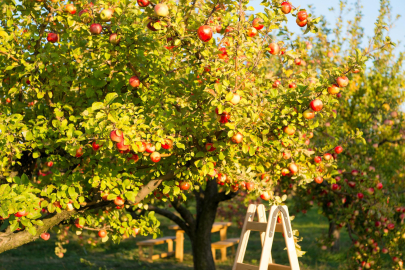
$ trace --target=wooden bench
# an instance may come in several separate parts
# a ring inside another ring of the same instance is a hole
[[[235,251],[235,247],[233,247],[239,243],[239,238],[231,238],[229,239],[228,239],[216,242],[211,244],[212,252],[214,260],[215,261],[222,261],[220,262],[226,261],[226,251],[227,247],[232,247],[232,252],[234,255]],[[221,252],[221,258],[220,260],[216,260],[216,249],[219,249]]]
[[[174,236],[166,236],[168,237],[164,237],[155,239],[151,239],[143,241],[137,242],[137,244],[139,247],[139,259],[141,260],[145,260],[151,262],[156,259],[168,257],[174,255],[173,246],[173,241],[177,238]],[[162,254],[157,254],[153,255],[153,247],[157,245],[163,244],[167,243],[168,245],[168,252],[160,253]],[[146,259],[144,256],[143,249],[145,247],[149,247],[149,255]]]

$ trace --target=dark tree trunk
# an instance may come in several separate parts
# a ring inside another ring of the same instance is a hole
[[[215,265],[211,249],[211,229],[214,222],[217,210],[219,204],[217,184],[215,181],[208,181],[205,192],[195,192],[195,194],[197,205],[197,215],[195,225],[189,236],[192,243],[194,268],[196,270],[205,270],[209,269],[215,270]]]
[[[328,232],[329,238],[333,240],[333,244],[331,247],[331,252],[339,252],[340,248],[340,233],[336,225],[333,221],[330,221],[329,224],[329,230]]]

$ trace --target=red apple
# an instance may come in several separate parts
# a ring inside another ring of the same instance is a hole
[[[129,80],[129,84],[133,87],[135,88],[140,86],[140,81],[138,77],[136,76],[132,76]]]
[[[323,106],[323,104],[321,100],[317,99],[316,99],[312,101],[311,100],[310,106],[312,110],[317,112],[318,111],[322,110]]]
[[[286,133],[288,135],[294,135],[294,134],[296,130],[297,129],[293,126],[287,126],[283,128],[284,133]]]
[[[395,224],[391,223],[390,222],[387,226],[387,227],[389,230],[393,230],[395,228]]]
[[[53,163],[54,162],[51,161],[47,162],[47,166],[50,167],[54,166],[53,165]]]
[[[101,11],[100,16],[101,21],[106,22],[112,21],[111,20],[114,12],[112,9],[108,8],[109,9],[105,9]]]
[[[109,38],[109,42],[112,44],[117,45],[120,43],[120,36],[119,38],[118,34],[114,33],[112,34],[111,34]]]
[[[260,198],[266,201],[269,201],[270,199],[270,194],[267,192],[263,192],[260,196]]]
[[[297,85],[293,82],[292,82],[288,85],[290,86],[288,87],[293,89],[297,87]]]
[[[320,176],[316,176],[318,177],[314,177],[316,178],[314,179],[316,183],[321,184],[323,182],[323,178]]]
[[[161,145],[163,149],[171,149],[173,146],[173,141],[170,139],[165,139],[164,141],[165,143]]]
[[[297,18],[296,21],[297,25],[301,27],[302,27],[306,26],[308,21],[306,20],[304,20],[302,21]]]
[[[24,210],[23,211],[19,211],[13,215],[16,217],[20,217],[27,216],[29,213]]]
[[[297,13],[297,18],[301,21],[303,21],[307,19],[308,17],[308,15],[306,11],[304,10],[300,11]]]
[[[147,0],[137,0],[138,5],[141,7],[146,7],[151,3]]]
[[[290,3],[286,1],[287,2],[283,2],[281,5],[281,9],[284,14],[289,14],[291,11],[292,7],[291,3]]]
[[[255,18],[252,23],[252,25],[255,29],[260,30],[264,27],[263,23],[262,25],[263,21],[261,18]]]
[[[362,193],[358,193],[357,196],[359,199],[363,199],[364,198],[364,194]]]
[[[206,150],[209,152],[211,152],[215,150],[217,149],[214,147],[213,148],[213,143],[206,143]]]
[[[249,183],[246,183],[246,188],[249,192],[250,191],[254,190],[255,186],[255,184],[251,182],[247,182]]]
[[[93,141],[92,145],[92,149],[95,151],[96,151],[102,146],[98,144],[97,145],[96,141]]]
[[[91,24],[90,29],[91,34],[94,35],[98,35],[102,32],[102,28],[101,24],[96,23],[92,23],[94,24]]]
[[[281,171],[282,176],[286,176],[290,174],[290,173],[289,169],[285,168],[284,167]]]
[[[181,181],[180,184],[180,189],[182,190],[186,190],[190,189],[191,186],[189,182],[185,181]]]
[[[58,42],[59,40],[59,35],[55,33],[48,33],[47,37],[47,41],[53,43]]]
[[[337,92],[338,94],[340,90],[338,85],[334,84],[328,87],[328,92],[333,95],[337,94]]]
[[[125,145],[124,139],[120,142],[116,143],[116,146],[118,150],[123,151],[124,151],[124,152],[129,150],[130,148],[130,146],[129,145]]]
[[[123,141],[124,140],[124,136],[122,131],[120,130],[112,130],[110,134],[110,138],[113,142],[117,142],[118,143]]]
[[[9,98],[7,98],[6,101],[7,103],[11,103],[11,99]]]
[[[310,120],[308,119],[313,119],[315,116],[315,112],[313,110],[309,109],[303,112],[303,116],[304,118]]]
[[[115,198],[114,203],[116,205],[120,206],[125,204],[125,200],[124,200],[119,196]]]
[[[302,61],[301,59],[297,58],[295,60],[295,64],[297,65],[301,65]]]
[[[341,146],[337,146],[337,148],[336,146],[334,150],[336,154],[338,154],[342,153],[343,149]]]
[[[98,232],[98,236],[101,238],[103,238],[107,236],[107,231],[105,230],[101,230]]]
[[[200,40],[204,42],[208,42],[212,38],[213,32],[211,27],[207,25],[204,25],[199,27],[197,33]]]
[[[272,87],[274,88],[278,88],[280,86],[281,82],[278,80],[277,80],[273,83]]]
[[[278,44],[276,43],[271,43],[269,44],[270,54],[274,55],[278,55],[280,51],[280,48]]]
[[[233,142],[238,144],[242,142],[243,140],[243,135],[239,132],[233,136],[232,139]]]
[[[377,189],[381,190],[383,188],[383,184],[380,182],[379,182],[376,187],[377,187]]]
[[[292,163],[290,164],[289,164],[288,168],[291,174],[296,174],[298,171],[298,166],[296,164]]]
[[[151,161],[156,163],[160,161],[161,160],[161,156],[159,152],[154,152],[150,155]]]
[[[328,161],[332,159],[332,155],[328,153],[325,153],[324,156],[323,156],[326,161]]]
[[[39,236],[44,240],[46,241],[50,239],[50,234],[46,232],[43,233]]]
[[[257,35],[257,29],[252,27],[251,29],[250,27],[247,33],[247,34],[249,37],[253,37]]]
[[[146,152],[151,153],[155,152],[156,146],[150,143],[146,143]]]
[[[290,159],[291,157],[291,152],[283,152],[283,158],[286,159]]]
[[[221,115],[220,119],[220,123],[223,123],[224,124],[229,122],[230,118],[230,114],[229,114],[225,112]]]
[[[154,10],[156,15],[159,16],[165,17],[169,15],[169,10],[167,5],[163,3],[155,5]]]
[[[137,154],[133,154],[132,157],[126,159],[129,160],[127,161],[133,160],[135,164],[139,159],[139,156]]]
[[[65,7],[65,11],[73,15],[76,13],[76,7],[72,4],[67,4]]]
[[[346,87],[348,85],[349,81],[349,79],[345,76],[341,76],[343,77],[338,77],[336,80],[337,83],[339,87]]]
[[[318,156],[317,155],[314,159],[314,162],[319,163],[322,161],[322,158]]]
[[[76,154],[75,157],[80,158],[83,154],[83,150],[81,146],[80,148],[76,150]]]

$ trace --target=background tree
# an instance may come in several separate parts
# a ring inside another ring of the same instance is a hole
[[[274,188],[293,182],[301,186],[320,180],[321,174],[312,162],[315,152],[309,150],[307,135],[333,115],[333,106],[338,102],[334,95],[328,95],[326,89],[340,77],[364,65],[366,55],[351,58],[339,67],[331,67],[328,72],[308,73],[299,51],[283,45],[288,33],[283,28],[283,22],[294,15],[298,24],[309,32],[316,32],[318,19],[279,0],[265,1],[266,12],[246,17],[249,1],[176,1],[158,2],[98,1],[92,4],[82,0],[71,4],[60,1],[22,1],[4,0],[0,17],[0,75],[2,100],[0,119],[0,253],[42,237],[46,240],[48,230],[58,224],[75,224],[69,228],[79,234],[84,230],[95,230],[103,241],[111,240],[115,242],[130,235],[158,233],[158,224],[152,212],[146,215],[141,211],[160,200],[170,200],[182,215],[183,221],[179,222],[188,231],[193,244],[195,269],[215,269],[208,238],[218,203],[234,196],[239,186],[274,203],[281,204],[285,197],[274,195]],[[179,203],[187,198],[188,188],[197,199],[198,216],[194,221]],[[330,178],[335,166],[332,158],[321,173]],[[217,180],[206,180],[217,174],[223,188],[219,191]],[[320,121],[308,121],[308,115],[319,115]],[[270,34],[276,29],[281,29],[278,39]],[[325,148],[333,145],[325,141]],[[56,253],[66,252],[62,247]],[[132,216],[127,210],[136,211]]]

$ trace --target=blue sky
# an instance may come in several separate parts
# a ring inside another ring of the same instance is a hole
[[[339,0],[289,0],[295,7],[307,8],[309,4],[315,7],[316,16],[324,15],[330,23],[332,27],[335,23],[339,8]],[[390,31],[390,35],[393,41],[393,42],[402,41],[397,50],[405,50],[405,32],[404,28],[405,24],[405,0],[391,0],[391,5],[393,8],[393,18],[398,14],[403,16],[395,23],[396,27]],[[373,36],[373,32],[375,20],[378,15],[380,0],[361,0],[362,10],[364,16],[361,24],[365,29],[365,38]],[[296,25],[295,20],[292,19],[287,23],[290,30],[296,33],[301,32],[300,28]],[[255,9],[256,12],[263,11],[264,6],[260,6],[260,0],[254,0],[250,3]],[[348,7],[354,9],[353,3],[356,0],[348,0]],[[352,12],[345,16],[347,19],[352,18],[354,13]],[[334,11],[328,10],[333,6]]]

